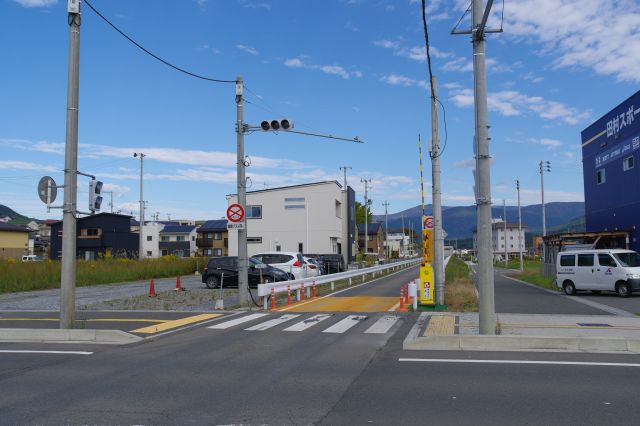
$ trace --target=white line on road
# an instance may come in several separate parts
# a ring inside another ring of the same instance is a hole
[[[367,318],[367,316],[361,315],[350,315],[345,318],[332,326],[322,331],[324,333],[336,333],[340,334],[345,332]]]
[[[400,319],[396,316],[390,315],[384,315],[379,319],[370,327],[365,331],[365,334],[384,334]]]
[[[44,350],[40,351],[36,350],[0,350],[0,353],[12,353],[35,354],[58,354],[81,355],[92,355],[94,352],[74,351],[58,351]]]
[[[284,331],[293,331],[298,332],[303,331],[331,317],[334,314],[317,314],[303,321],[297,323],[283,330]]]
[[[286,314],[280,317],[270,320],[245,329],[247,331],[263,331],[283,323],[300,316],[299,314]]]
[[[213,329],[225,329],[247,322],[260,318],[270,314],[264,313],[255,313],[239,318],[214,325],[206,328]]]
[[[614,363],[592,362],[551,361],[514,360],[482,360],[460,359],[430,359],[408,358],[399,358],[399,362],[416,362],[439,363],[475,363],[498,364],[524,364],[547,365],[562,365],[585,366],[602,366],[625,367],[640,367],[640,364],[628,363]]]

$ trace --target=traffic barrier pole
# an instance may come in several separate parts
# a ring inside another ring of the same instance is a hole
[[[301,295],[301,301],[304,301],[305,299],[305,290],[304,283],[301,283],[301,291],[300,289]]]
[[[154,282],[152,278],[150,282],[149,293],[148,297],[156,297]]]
[[[408,284],[405,284],[405,289],[404,287],[405,295],[405,304],[409,304],[409,299]]]
[[[275,290],[273,287],[271,290],[271,310],[276,310]]]
[[[290,285],[288,285],[287,288],[287,305],[291,305],[291,292]]]
[[[401,287],[400,294],[400,302],[399,309],[400,311],[404,311],[405,308],[404,303],[404,291]]]
[[[316,286],[315,280],[314,279],[312,286],[312,298],[314,298],[315,299],[317,295]]]

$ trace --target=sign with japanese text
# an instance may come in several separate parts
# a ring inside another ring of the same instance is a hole
[[[433,229],[424,229],[422,232],[422,244],[423,258],[423,262],[428,263],[432,263],[433,259],[434,245],[434,233]]]

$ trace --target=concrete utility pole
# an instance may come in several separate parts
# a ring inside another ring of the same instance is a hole
[[[371,182],[371,179],[361,179],[361,182],[363,182],[365,186],[365,192],[364,199],[365,203],[364,207],[365,217],[365,238],[364,242],[365,260],[367,255],[368,249],[368,202],[369,204],[368,195],[368,184],[372,183]]]
[[[238,203],[246,210],[242,220],[242,224],[243,228],[237,230],[238,234],[238,302],[241,307],[245,307],[249,306],[248,271],[247,234],[246,224],[247,226],[246,186],[244,144],[243,100],[243,76],[238,76],[236,82],[236,95],[235,99],[237,107],[237,121],[236,125],[237,139],[237,183]]]
[[[146,154],[140,153],[134,153],[132,157],[140,157],[140,185],[139,214],[139,258],[140,260],[144,259],[144,225],[145,221],[144,216],[145,210],[145,206],[143,194],[143,165],[144,157],[146,157]]]
[[[496,321],[495,316],[494,280],[492,238],[490,168],[490,160],[488,138],[487,92],[486,79],[485,36],[487,32],[501,32],[502,30],[486,30],[486,24],[494,0],[488,0],[485,9],[483,5],[483,0],[472,0],[472,26],[471,31],[452,31],[452,34],[471,34],[473,46],[475,126],[475,141],[474,152],[476,156],[476,184],[477,230],[478,268],[477,276],[479,292],[479,323],[480,334],[495,334]]]
[[[402,220],[402,238],[401,243],[402,253],[401,255],[403,258],[406,252],[405,244],[405,234],[404,219],[404,215],[401,216]]]
[[[503,199],[503,214],[504,220],[503,218],[504,226],[504,234],[505,254],[505,267],[508,267],[508,258],[507,237],[507,227],[506,206],[506,201],[507,200]]]
[[[60,316],[60,329],[69,329],[73,327],[75,316],[76,262],[76,221],[77,195],[78,126],[79,88],[79,60],[80,26],[81,20],[79,3],[68,2],[68,22],[70,29],[68,72],[67,101],[64,181],[63,229],[61,269],[61,293]]]
[[[438,124],[437,84],[435,75],[432,79],[433,92],[431,96],[432,140],[430,153],[432,164],[432,206],[434,221],[434,254],[433,267],[435,286],[435,296],[437,305],[444,305],[444,242],[442,228],[441,187],[441,175]]]
[[[390,253],[388,241],[388,206],[391,204],[385,200],[385,202],[381,204],[385,207],[385,252],[386,260],[388,261],[390,257]]]
[[[521,212],[520,197],[520,187],[519,180],[516,180],[516,184],[518,201],[518,217],[519,227],[518,240],[519,248],[520,268],[520,272],[523,272],[523,255],[522,232]]]
[[[550,162],[541,160],[539,164],[539,171],[541,178],[541,197],[542,219],[542,233],[543,237],[546,236],[546,216],[544,194],[544,172],[551,172],[550,166]],[[543,240],[542,249],[542,255],[543,263],[546,263],[546,250],[545,245]]]
[[[350,166],[341,166],[339,169],[343,171],[344,179],[344,189],[346,192],[347,188],[347,169],[351,170],[353,168]]]

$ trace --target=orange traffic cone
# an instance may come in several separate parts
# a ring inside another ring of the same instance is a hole
[[[288,285],[287,288],[287,305],[291,305],[291,292],[290,285]]]
[[[303,301],[305,300],[305,288],[304,283],[302,283],[300,289],[301,297],[300,295],[300,300]]]
[[[405,302],[407,304],[409,304],[410,300],[409,299],[408,288],[408,284],[405,284],[404,288]]]
[[[271,290],[271,310],[276,310],[275,290],[273,287]]]
[[[175,291],[184,291],[184,287],[183,289],[181,286],[180,276],[177,276],[176,284],[175,289]]]
[[[401,288],[400,293],[400,300],[399,311],[403,311],[405,310],[404,299],[404,289]]]
[[[156,297],[154,282],[152,278],[150,282],[149,293],[148,297]]]

